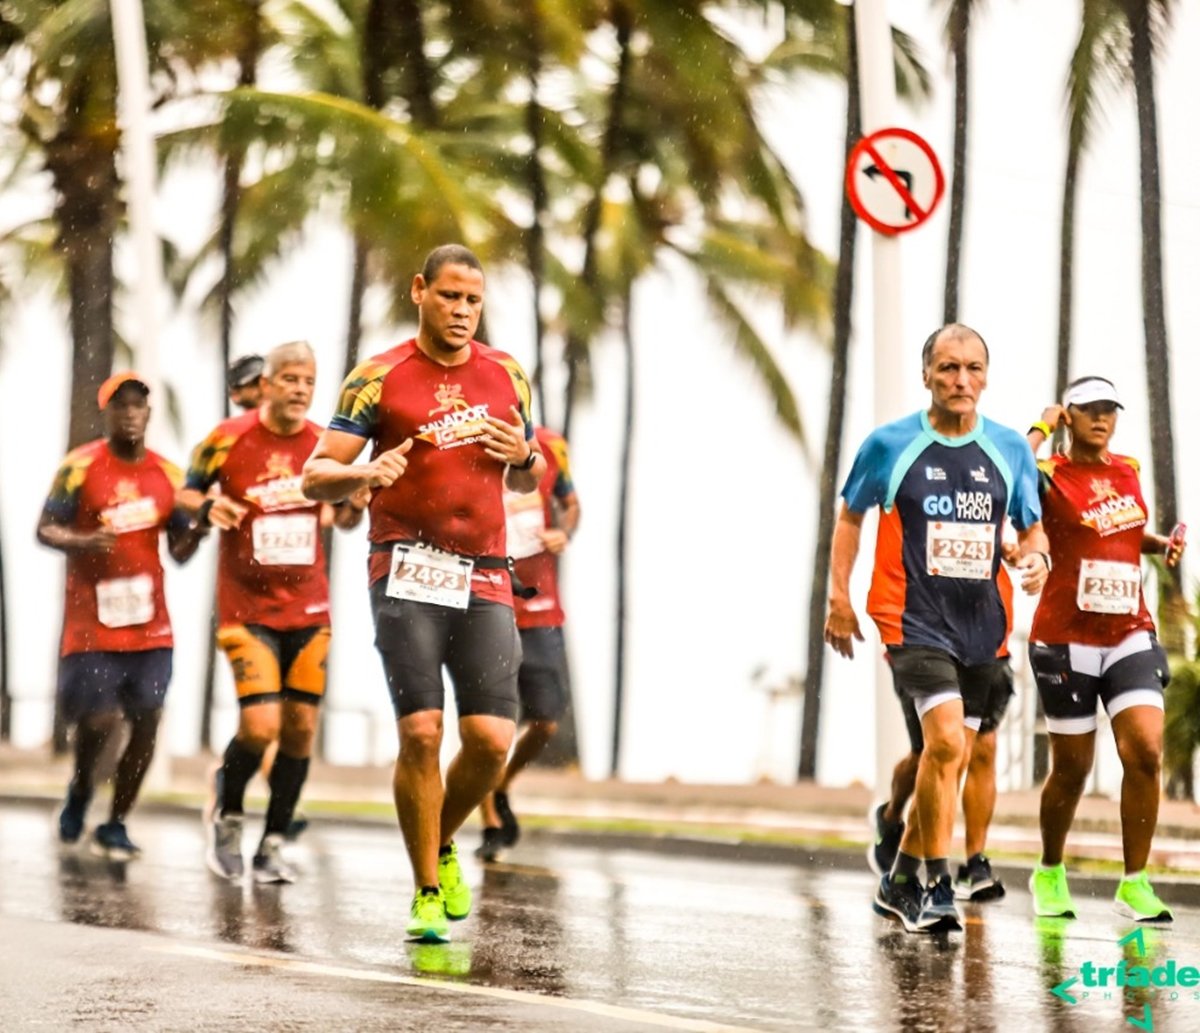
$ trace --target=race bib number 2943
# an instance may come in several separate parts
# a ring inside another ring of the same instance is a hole
[[[927,524],[927,572],[933,576],[975,580],[986,580],[992,577],[995,546],[995,524],[985,524],[932,521]]]

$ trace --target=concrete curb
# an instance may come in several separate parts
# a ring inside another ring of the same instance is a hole
[[[675,826],[657,831],[650,827],[642,831],[579,828],[576,819],[539,816],[538,824],[523,828],[522,841],[614,851],[640,851],[656,855],[866,872],[865,845],[806,841],[801,837],[785,842],[739,837],[736,833],[692,834]],[[1154,887],[1165,903],[1200,907],[1200,877],[1161,871],[1154,876]],[[1074,870],[1071,875],[1071,888],[1077,896],[1112,898],[1118,882],[1118,876]],[[362,814],[347,814],[319,811],[310,814],[318,822],[350,827],[394,828],[394,818]],[[139,803],[138,809],[150,813],[199,818],[202,807],[198,802],[149,797]],[[1024,890],[1035,864],[1008,859],[993,863],[994,872],[1010,886]],[[0,805],[57,806],[61,797],[42,790],[20,791],[0,791]]]

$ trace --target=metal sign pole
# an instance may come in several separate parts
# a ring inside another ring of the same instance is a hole
[[[905,375],[902,340],[901,252],[899,238],[871,232],[874,359],[874,423],[879,426],[902,416],[904,393],[896,389]],[[886,12],[886,0],[855,0],[863,131],[865,136],[893,124],[896,105],[893,52],[890,24]],[[903,722],[893,693],[890,673],[880,653],[876,654],[875,701],[876,795],[887,793],[894,762],[907,751]]]

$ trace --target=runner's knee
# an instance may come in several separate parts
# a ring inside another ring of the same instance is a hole
[[[400,723],[400,755],[402,760],[415,763],[438,763],[443,735],[443,720],[441,711],[422,711],[405,717]]]

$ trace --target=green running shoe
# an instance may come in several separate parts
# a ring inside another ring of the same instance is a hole
[[[1114,909],[1118,914],[1136,921],[1149,922],[1173,922],[1173,915],[1153,891],[1148,877],[1144,871],[1135,876],[1126,876],[1120,882],[1115,896]]]
[[[459,863],[456,843],[452,841],[448,847],[444,847],[439,853],[438,866],[439,883],[445,903],[445,913],[450,920],[457,921],[467,918],[470,912],[472,901],[471,889],[463,877]]]
[[[1033,899],[1034,913],[1041,917],[1064,918],[1075,918],[1077,913],[1068,889],[1065,865],[1061,863],[1055,866],[1046,868],[1039,865],[1031,875],[1029,886]]]
[[[441,943],[448,942],[448,934],[449,928],[445,904],[441,891],[427,889],[419,890],[414,896],[406,931],[408,936],[422,942]]]

